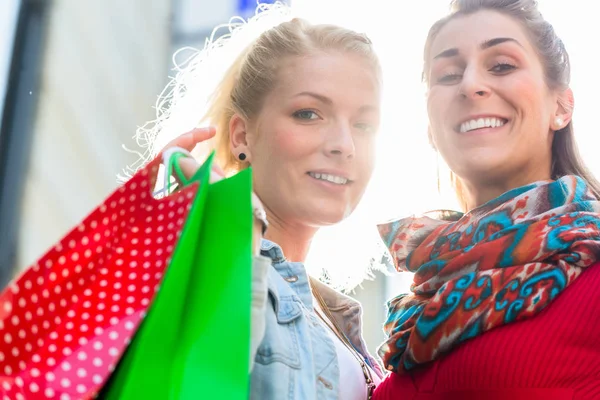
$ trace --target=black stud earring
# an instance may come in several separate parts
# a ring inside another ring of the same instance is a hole
[[[245,158],[247,158],[245,153],[240,153],[238,157],[240,161],[243,161],[247,159]]]

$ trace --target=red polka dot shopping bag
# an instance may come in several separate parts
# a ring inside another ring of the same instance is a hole
[[[250,170],[216,183],[209,183],[212,155],[189,182],[179,174],[183,185],[173,194],[157,199],[152,194],[160,159],[156,159],[139,171],[42,257],[6,288],[0,296],[0,399],[85,399],[97,397],[113,399],[138,399],[247,398],[250,319],[251,243],[252,219]],[[168,164],[172,167],[180,154],[174,154]]]

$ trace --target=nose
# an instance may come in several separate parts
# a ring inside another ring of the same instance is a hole
[[[355,154],[355,144],[352,129],[349,123],[344,123],[340,122],[333,127],[332,128],[327,136],[327,139],[325,145],[325,151],[328,156],[331,156],[345,158],[353,158]]]
[[[458,89],[458,93],[461,98],[466,99],[475,100],[489,97],[491,93],[490,89],[481,73],[478,69],[473,67],[465,69],[461,82]]]

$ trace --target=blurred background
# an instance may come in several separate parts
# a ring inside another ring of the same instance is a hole
[[[137,127],[156,117],[156,99],[173,74],[172,53],[184,46],[201,48],[214,27],[236,15],[246,17],[255,14],[256,0],[0,0],[0,286],[4,286],[17,272],[30,265],[118,186],[117,175],[138,159],[138,154],[124,149],[141,150],[133,139]],[[365,315],[364,335],[372,352],[383,339],[381,327],[385,313],[385,299],[409,289],[410,275],[382,273],[387,267],[375,261],[375,270],[368,274],[370,259],[381,260],[374,223],[431,209],[457,207],[446,178],[447,171],[427,144],[424,89],[420,81],[422,49],[429,26],[447,11],[449,0],[394,2],[387,0],[286,0],[296,14],[315,22],[337,23],[367,33],[376,45],[383,66],[385,87],[383,118],[377,169],[361,207],[348,222],[320,233],[308,263],[312,270],[333,266],[332,275],[355,290],[349,292],[363,303]],[[600,86],[591,29],[596,16],[582,0],[563,2],[539,0],[543,13],[555,26],[571,55],[576,108],[574,119],[583,156],[595,173],[600,173],[600,159],[596,156],[598,131],[594,115]],[[437,188],[438,174],[442,184],[441,192]]]

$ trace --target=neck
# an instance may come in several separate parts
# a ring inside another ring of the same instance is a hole
[[[476,182],[464,180],[461,181],[462,197],[464,200],[464,208],[468,211],[480,206],[510,190],[539,181],[551,179],[550,166],[543,171],[534,171],[529,173],[525,172],[517,175],[511,175],[509,179],[499,179],[497,180],[489,179]]]
[[[296,225],[298,224],[290,224],[278,218],[266,209],[269,226],[265,234],[265,239],[269,240],[277,244],[281,247],[284,254],[289,261],[296,262],[305,262],[310,246],[312,240],[318,228]]]

